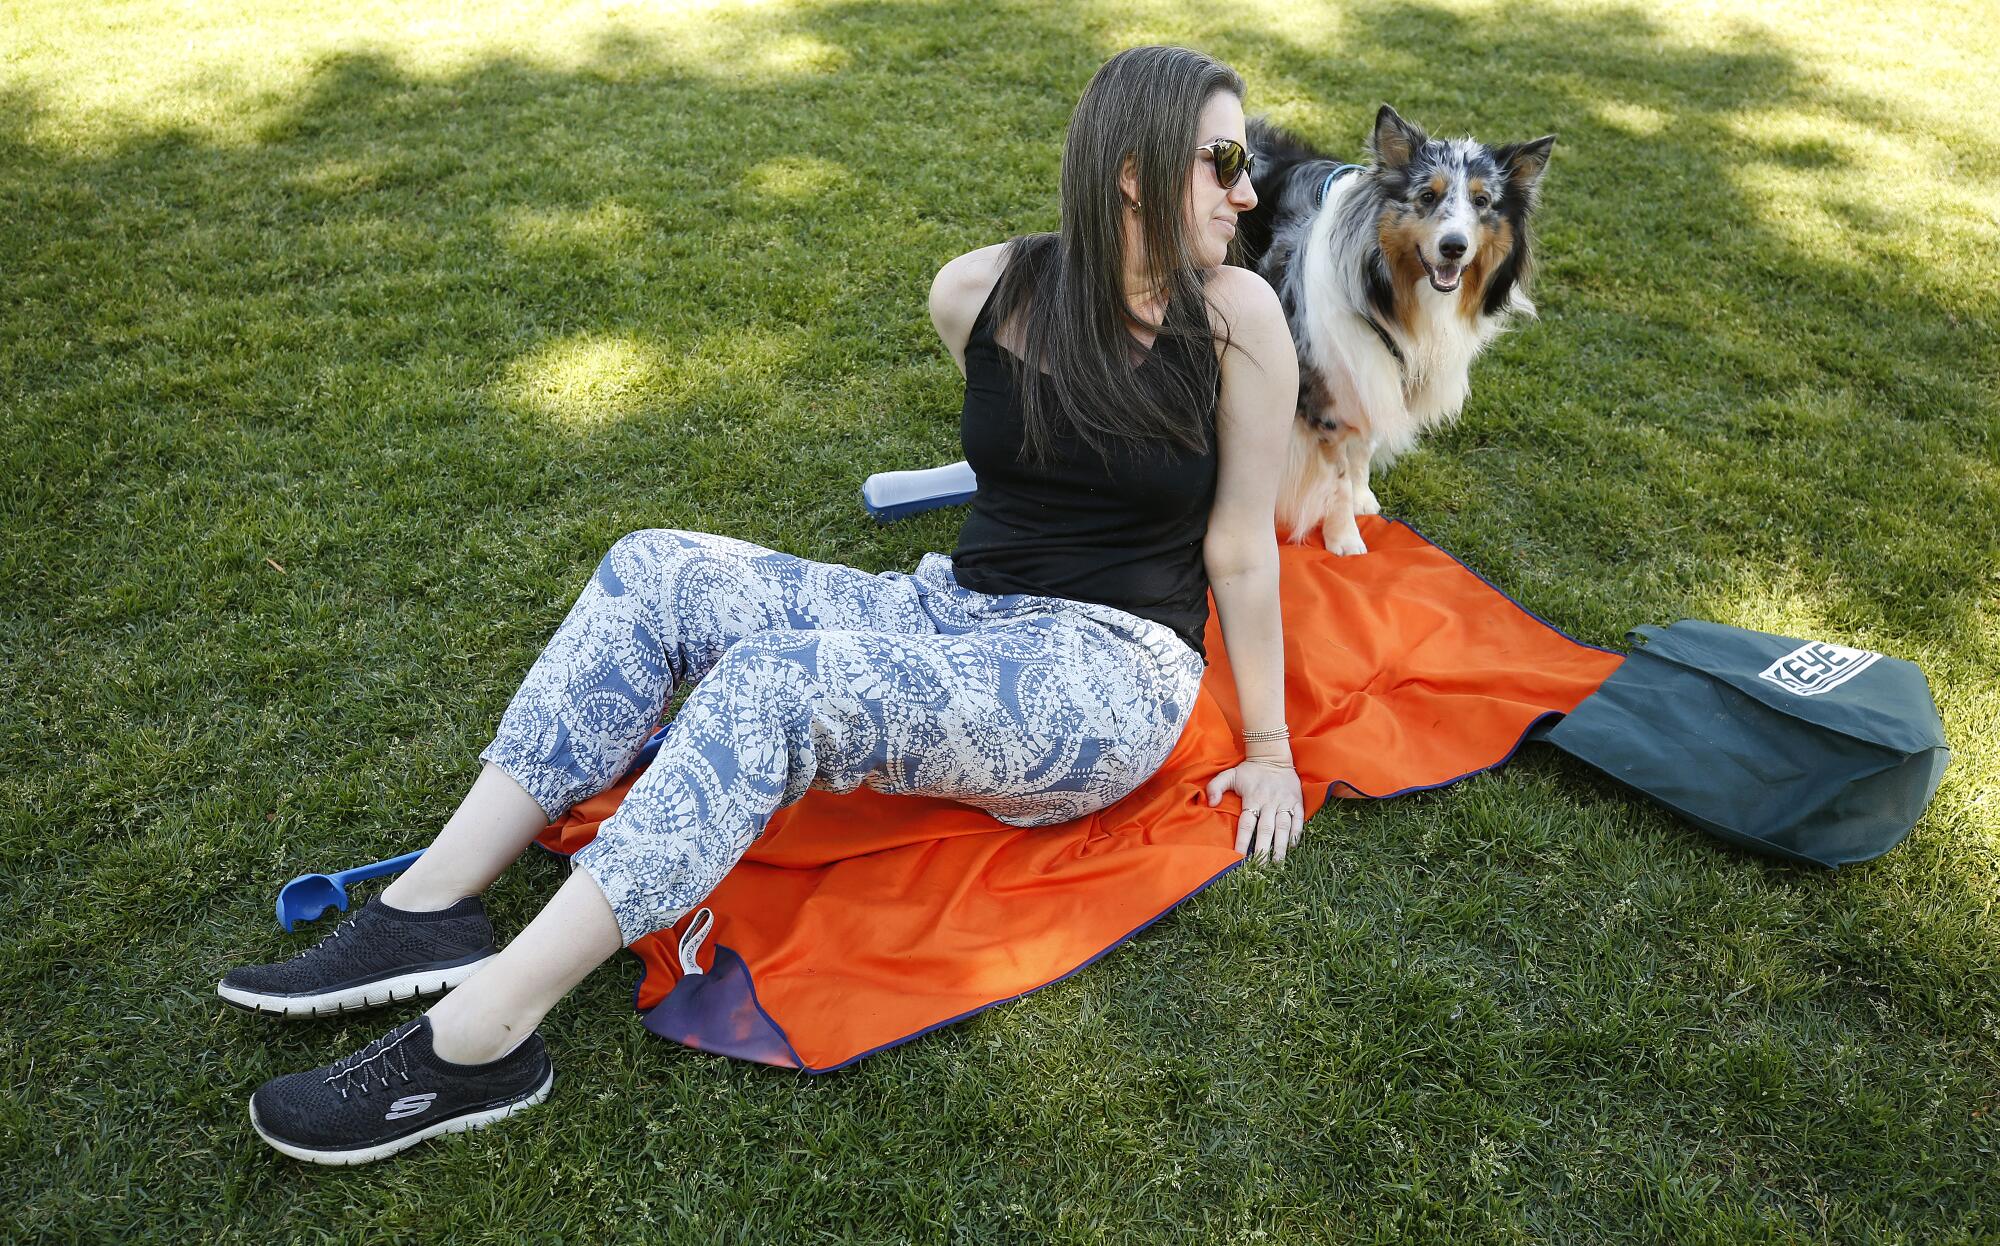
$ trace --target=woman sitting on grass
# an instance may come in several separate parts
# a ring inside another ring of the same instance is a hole
[[[1244,710],[1246,758],[1208,785],[1211,805],[1233,789],[1244,801],[1236,848],[1281,860],[1300,833],[1302,799],[1284,728],[1275,509],[1276,475],[1298,388],[1295,353],[1276,294],[1249,270],[1225,266],[1237,216],[1257,202],[1247,172],[1241,78],[1225,66],[1187,49],[1148,46],[1119,53],[1096,72],[1073,114],[1061,163],[1061,230],[984,248],[948,262],[931,287],[931,317],[968,383],[960,431],[980,486],[952,557],[929,553],[911,574],[811,562],[730,538],[673,530],[638,531],[615,542],[508,707],[469,794],[419,861],[318,945],[285,962],[230,971],[218,989],[232,1004],[287,1016],[313,1016],[452,990],[430,1010],[328,1067],[271,1080],[251,1096],[252,1123],[272,1146],[299,1159],[344,1165],[384,1157],[433,1134],[479,1127],[543,1100],[554,1076],[537,1024],[561,997],[622,946],[669,926],[696,907],[743,855],[775,811],[815,787],[952,797],[1021,828],[1061,823],[1114,804],[1160,768],[1190,719],[1203,671],[1208,589],[1216,599]],[[478,896],[554,818],[624,777],[680,684],[693,684],[657,755],[550,903],[498,954]]]

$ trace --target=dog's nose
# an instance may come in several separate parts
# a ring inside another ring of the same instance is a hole
[[[1462,259],[1467,249],[1467,241],[1464,237],[1456,235],[1450,235],[1441,239],[1438,245],[1441,253],[1447,260],[1456,263]]]

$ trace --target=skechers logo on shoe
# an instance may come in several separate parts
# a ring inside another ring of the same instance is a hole
[[[1879,653],[1822,642],[1810,642],[1774,662],[1760,674],[1761,678],[1799,696],[1815,696],[1832,690],[1865,670],[1881,657]]]
[[[436,1091],[422,1094],[407,1096],[396,1100],[383,1119],[392,1121],[422,1113],[428,1109],[437,1096]]]

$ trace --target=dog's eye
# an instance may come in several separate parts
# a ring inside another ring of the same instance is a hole
[[[1419,202],[1425,207],[1430,207],[1435,203],[1438,197],[1434,191],[1427,189],[1420,193],[1419,198]]]
[[[1490,198],[1486,195],[1482,194],[1474,197],[1472,201],[1475,207],[1482,210],[1489,206]]]

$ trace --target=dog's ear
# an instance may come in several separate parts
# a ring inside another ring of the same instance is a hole
[[[1424,131],[1403,119],[1391,106],[1383,104],[1376,117],[1370,145],[1378,163],[1385,168],[1400,169],[1407,166],[1416,153],[1429,140]]]
[[[1549,135],[1528,142],[1501,147],[1494,153],[1497,162],[1505,174],[1510,191],[1532,202],[1552,151],[1556,136]]]

